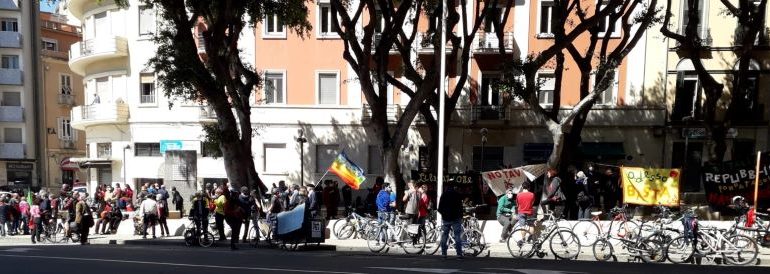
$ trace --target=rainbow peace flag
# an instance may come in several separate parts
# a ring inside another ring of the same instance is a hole
[[[328,170],[336,175],[348,185],[352,188],[358,190],[361,183],[365,181],[365,174],[363,170],[351,161],[348,158],[344,152],[340,152],[331,165]]]

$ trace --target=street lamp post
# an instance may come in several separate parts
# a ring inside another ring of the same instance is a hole
[[[481,155],[480,172],[484,172],[484,164],[485,148],[485,144],[487,141],[487,135],[488,131],[487,128],[482,128],[480,131],[481,137],[482,135],[481,142],[482,143],[481,150]]]
[[[126,154],[126,150],[132,149],[130,145],[125,145],[127,146],[123,147],[123,168],[124,188],[126,184],[127,185],[127,171]],[[97,177],[97,181],[98,183],[98,179]]]
[[[299,128],[298,132],[299,136],[295,139],[300,145],[300,181],[301,185],[304,185],[304,145],[307,141],[307,140],[304,136],[304,130]]]

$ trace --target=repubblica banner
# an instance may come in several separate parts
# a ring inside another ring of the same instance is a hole
[[[756,159],[756,155],[746,155],[747,158],[724,162],[720,164],[704,164],[702,177],[709,205],[718,209],[725,209],[731,202],[732,197],[737,196],[743,196],[751,204],[753,204],[755,178]],[[764,152],[761,157],[760,170],[759,191],[758,198],[759,202],[758,207],[763,208],[770,206],[770,168],[770,153]]]

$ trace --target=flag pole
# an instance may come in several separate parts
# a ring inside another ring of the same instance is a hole
[[[755,173],[754,194],[754,206],[755,210],[756,210],[758,203],[758,189],[760,173],[761,150],[757,152],[756,168]]]
[[[318,183],[317,181],[314,185],[315,188],[316,186],[317,188],[318,184],[320,184],[324,177],[328,174],[329,170],[327,169],[326,171],[318,181]]]
[[[443,191],[443,182],[444,172],[443,168],[444,164],[444,149],[445,121],[446,89],[444,80],[446,75],[446,12],[447,14],[446,0],[442,0],[441,3],[442,7],[441,12],[441,26],[440,30],[441,36],[440,45],[439,80],[439,108],[436,112],[439,114],[438,121],[438,143],[437,147],[438,151],[437,168],[437,193],[436,202],[438,203]],[[440,214],[437,214],[437,220],[440,225]]]

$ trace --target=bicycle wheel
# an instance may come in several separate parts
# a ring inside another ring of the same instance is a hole
[[[343,218],[335,221],[332,226],[332,231],[335,237],[339,239],[340,239],[339,232],[340,234],[341,229],[349,223],[347,218]]]
[[[572,231],[577,235],[580,242],[581,246],[586,247],[592,246],[596,242],[600,235],[600,229],[598,225],[594,222],[590,220],[580,220],[572,227]]]
[[[426,233],[412,234],[405,231],[407,237],[406,242],[402,243],[401,246],[405,253],[410,254],[419,254],[425,250],[426,244]]]
[[[507,241],[507,246],[510,254],[515,258],[527,258],[531,257],[535,250],[535,242],[536,240],[532,233],[527,229],[517,229],[512,232]]]
[[[204,232],[206,233],[202,233],[199,238],[199,245],[202,247],[209,247],[213,245],[214,241],[214,236],[213,234],[209,232]]]
[[[626,220],[628,221],[623,221],[618,224],[620,225],[614,226],[613,224],[613,232],[612,236],[626,239],[631,240],[637,239],[639,237],[641,230],[641,226],[633,220]]]
[[[485,248],[486,248],[486,244],[484,236],[479,230],[468,230],[463,232],[461,236],[462,240],[463,251],[464,255],[469,255],[475,257],[482,253]]]
[[[191,230],[189,229],[185,231],[184,236],[185,245],[189,247],[195,244],[195,239],[194,230]]]
[[[597,261],[607,261],[613,258],[614,248],[608,239],[604,238],[599,239],[593,244],[592,249],[594,257]]]
[[[339,229],[335,234],[336,237],[340,240],[346,240],[350,238],[355,233],[356,229],[355,225],[353,224],[348,222],[341,227]]]
[[[742,235],[734,235],[727,238],[727,242],[722,247],[721,253],[726,263],[734,265],[745,265],[754,263],[758,255],[758,246],[756,242],[753,238]]]
[[[665,261],[666,258],[665,253],[665,244],[663,241],[663,235],[653,234],[641,240],[635,247],[639,253],[639,257],[646,263],[659,263]]]
[[[367,240],[367,246],[371,252],[378,253],[382,251],[385,247],[387,244],[386,242],[388,237],[387,236],[384,229],[377,229],[375,233],[368,239]]]
[[[695,251],[694,246],[694,240],[689,237],[681,236],[676,238],[675,238],[667,244],[664,252],[667,254],[667,259],[671,262],[676,264],[680,264],[688,261],[693,255]]]
[[[433,224],[429,222],[426,226],[426,241],[425,254],[433,255],[437,252],[440,246],[440,234],[436,228]]]
[[[569,229],[559,228],[556,233],[552,234],[549,240],[549,246],[551,251],[558,259],[569,260],[577,259],[580,252],[581,245],[577,235]]]

